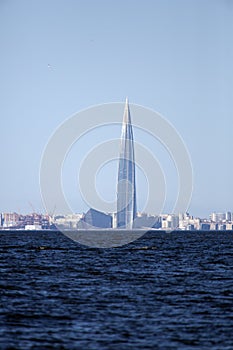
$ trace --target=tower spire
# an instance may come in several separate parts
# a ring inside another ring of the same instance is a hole
[[[129,124],[127,123],[131,124],[131,120],[129,106],[128,97],[126,97],[124,112],[123,120],[123,124]]]
[[[131,123],[130,111],[127,97],[126,100],[124,111],[121,139],[121,144],[119,164],[118,173],[117,196],[117,227],[132,229],[134,220],[136,216],[136,196],[135,173],[134,144],[132,124]]]

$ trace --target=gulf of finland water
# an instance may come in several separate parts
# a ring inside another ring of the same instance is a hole
[[[206,349],[227,350],[233,349],[233,232],[195,232],[151,233],[126,246],[108,249],[93,249],[84,247],[74,242],[59,232],[0,232],[1,277],[0,282],[1,303],[0,308],[0,349],[96,349],[100,350],[149,349]]]

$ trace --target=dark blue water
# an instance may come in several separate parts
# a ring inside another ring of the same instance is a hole
[[[154,233],[127,246],[109,249],[93,249],[82,247],[59,233],[46,233],[6,232],[0,234],[1,273],[0,288],[1,297],[0,320],[1,325],[0,336],[0,349],[115,349],[119,350],[124,349],[233,349],[233,233]]]

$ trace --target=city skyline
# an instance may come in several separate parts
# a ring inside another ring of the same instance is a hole
[[[233,83],[232,64],[233,8],[230,1],[207,0],[203,2],[194,0],[189,1],[179,0],[172,2],[167,0],[126,2],[121,0],[112,4],[103,0],[99,2],[62,2],[41,0],[32,4],[26,0],[19,1],[1,1],[0,6],[0,36],[2,51],[0,62],[1,81],[0,86],[2,96],[0,105],[1,125],[1,164],[0,211],[27,213],[30,209],[28,202],[32,203],[36,211],[44,212],[40,194],[39,177],[40,161],[46,144],[57,127],[72,114],[94,105],[114,101],[122,101],[128,94],[131,103],[137,103],[160,112],[177,130],[182,137],[190,153],[194,172],[194,187],[192,200],[188,210],[197,216],[206,217],[210,211],[222,212],[232,208],[232,194],[231,184],[233,176],[232,154],[233,142],[231,135],[233,127],[232,111],[233,107],[232,89]],[[87,146],[92,145],[92,138],[100,139],[97,133],[78,145],[73,156],[74,160],[64,164],[64,187],[76,213],[88,210],[74,186],[70,184],[70,177],[76,179],[77,165],[89,150]],[[168,188],[168,201],[164,212],[170,212],[169,203],[173,203],[173,193],[177,180],[172,174],[172,166],[157,146],[150,144],[151,148],[158,157],[165,171]],[[98,178],[98,187],[103,197],[112,200],[114,195],[116,166],[107,165],[101,174],[103,185]],[[140,211],[144,201],[144,186],[137,179],[137,204]],[[138,130],[134,130],[134,138],[143,143],[150,143]],[[117,138],[121,129],[111,128],[111,134]],[[103,140],[109,136],[109,130],[103,130],[101,136]],[[110,186],[113,190],[110,199]],[[112,182],[104,186],[112,178]]]
[[[80,213],[64,215],[55,215],[51,216],[47,214],[33,213],[24,215],[16,213],[0,213],[0,230],[29,230],[33,231],[38,230],[62,230],[73,230],[77,232],[77,230],[107,229],[108,231],[111,229],[116,229],[115,216],[113,212],[111,215],[91,209],[89,209],[87,213]],[[164,231],[233,231],[233,212],[228,211],[224,213],[211,212],[207,218],[196,217],[188,213],[180,213],[179,215],[169,214],[152,215],[138,212],[134,224],[136,231],[140,228],[147,231],[153,230]]]

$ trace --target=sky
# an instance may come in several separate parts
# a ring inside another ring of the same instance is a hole
[[[193,196],[188,211],[194,215],[203,217],[214,211],[220,212],[228,210],[233,211],[232,189],[233,167],[232,157],[233,143],[232,133],[233,127],[233,44],[233,2],[229,0],[101,0],[97,1],[61,0],[0,0],[0,74],[1,162],[0,211],[28,213],[34,210],[43,212],[39,181],[40,162],[45,146],[56,128],[74,113],[97,104],[113,102],[124,102],[127,95],[130,102],[144,106],[159,112],[173,125],[182,137],[191,157],[194,176]],[[71,168],[87,151],[84,141],[73,147],[64,167],[64,187],[67,197],[72,203],[73,210],[80,213],[88,209],[73,184],[75,170]],[[117,163],[112,163],[101,170],[97,177],[97,189],[105,199],[114,199]],[[165,210],[169,211],[173,200],[176,177],[171,178],[169,168],[166,164],[166,154],[157,143],[152,147],[154,154],[159,156],[168,178],[168,195]],[[137,179],[139,209],[143,205],[146,189],[146,181],[139,169]],[[94,134],[88,139],[109,138],[111,131],[116,137],[120,132],[120,128],[102,129],[99,136]],[[147,136],[135,130],[135,139],[147,144]]]

